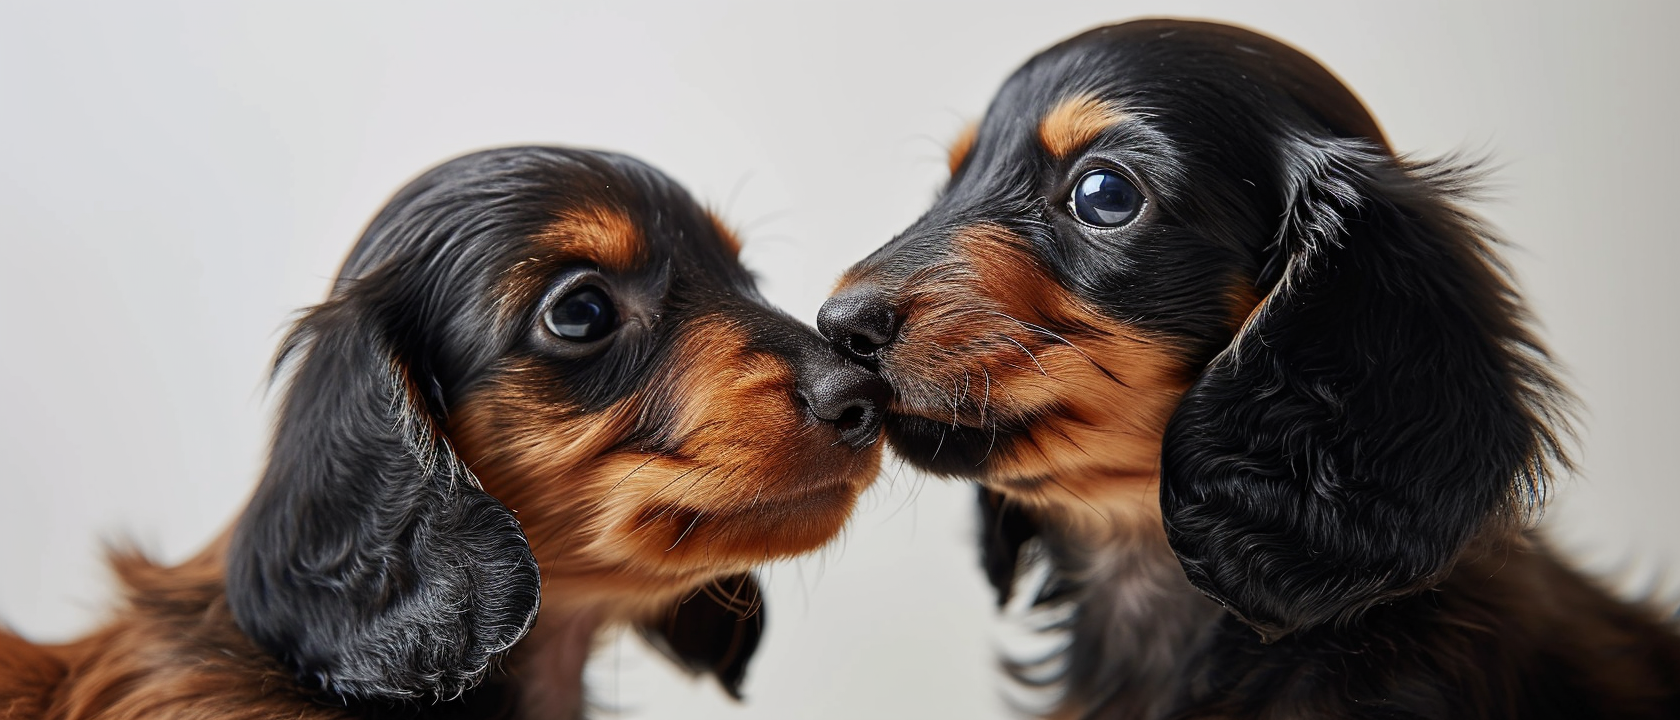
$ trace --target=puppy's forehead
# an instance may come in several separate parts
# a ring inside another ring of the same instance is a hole
[[[1046,181],[1069,169],[1092,148],[1124,152],[1123,162],[1148,166],[1159,191],[1188,192],[1180,185],[1187,167],[1237,168],[1249,174],[1269,172],[1274,156],[1268,150],[1281,136],[1341,137],[1387,149],[1381,129],[1356,95],[1315,59],[1281,42],[1242,28],[1183,20],[1143,20],[1095,29],[1057,44],[1029,60],[1006,81],[987,110],[974,142],[957,142],[951,153],[952,180],[940,204],[949,208],[996,202],[997,197],[1023,197],[1043,192]]]
[[[631,218],[625,207],[607,203],[581,203],[556,213],[557,217],[542,228],[532,239],[534,244],[563,258],[590,263],[607,270],[620,273],[630,272],[644,265],[649,254],[644,230]]]
[[[1215,120],[1230,120],[1232,114],[1267,113],[1278,109],[1280,103],[1296,105],[1331,134],[1370,141],[1387,148],[1386,138],[1371,113],[1346,84],[1316,59],[1297,48],[1257,32],[1230,25],[1174,19],[1147,19],[1098,28],[1069,39],[1036,56],[1011,80],[1032,88],[1027,92],[1050,118],[1065,100],[1086,96],[1162,112],[1188,113]],[[1065,117],[1078,118],[1085,113],[1068,113],[1074,108],[1061,108]]]
[[[699,205],[684,189],[652,168],[624,159],[621,167],[597,168],[579,181],[580,191],[565,193],[559,201],[545,208],[546,218],[528,238],[533,250],[566,263],[589,264],[611,273],[634,274],[663,267],[676,266],[732,277],[740,270],[737,258],[740,248],[738,240],[719,219]]]

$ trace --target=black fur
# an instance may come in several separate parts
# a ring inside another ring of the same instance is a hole
[[[1538,501],[1552,463],[1561,456],[1553,431],[1560,395],[1541,350],[1522,325],[1514,294],[1490,255],[1491,241],[1452,203],[1458,177],[1446,169],[1403,165],[1366,143],[1309,136],[1279,138],[1278,184],[1286,194],[1285,216],[1271,252],[1282,258],[1282,274],[1246,326],[1185,395],[1167,430],[1163,448],[1161,501],[1169,540],[1193,583],[1270,638],[1344,618],[1374,604],[1436,585],[1471,539],[1492,524],[1521,519]]]
[[[483,491],[438,432],[441,419],[421,393],[438,386],[436,376],[412,370],[434,360],[413,349],[398,351],[401,329],[385,322],[371,295],[391,280],[377,277],[363,283],[344,283],[331,301],[311,312],[299,325],[285,354],[299,356],[280,417],[268,471],[237,527],[229,553],[228,602],[243,630],[262,646],[282,658],[307,686],[344,698],[455,697],[482,678],[493,660],[527,632],[537,613],[539,584],[537,564],[512,513]]]
[[[947,188],[923,218],[848,273],[846,296],[824,310],[829,327],[844,332],[851,308],[886,308],[901,339],[907,283],[925,268],[947,261],[964,227],[1001,227],[1023,242],[1058,287],[1041,289],[1048,306],[1062,292],[1171,351],[1192,379],[1161,434],[1160,497],[1163,526],[1119,520],[1095,533],[1078,502],[1062,509],[1010,499],[1042,478],[998,476],[987,460],[1034,442],[1028,428],[961,424],[960,397],[925,399],[902,390],[925,385],[925,369],[894,363],[902,340],[871,341],[870,358],[901,392],[887,434],[900,454],[927,470],[981,478],[982,557],[987,576],[1006,601],[1021,558],[1040,558],[1051,567],[1035,604],[1064,607],[1050,627],[1071,637],[1053,663],[1014,663],[1020,679],[1061,684],[1056,718],[1485,718],[1680,717],[1680,637],[1649,608],[1621,603],[1564,565],[1525,527],[1564,458],[1569,406],[1495,251],[1498,243],[1461,205],[1471,194],[1475,168],[1396,157],[1357,98],[1316,62],[1282,43],[1239,28],[1190,21],[1148,20],[1102,28],[1074,37],[1029,60],[1000,90]],[[1148,203],[1138,221],[1109,231],[1082,225],[1064,207],[1073,182],[1094,167],[1118,168],[1135,178]],[[1127,116],[1063,158],[1051,153],[1034,130],[1057,103],[1082,94],[1115,105]],[[1131,357],[1091,357],[1092,362],[1118,373]],[[1252,300],[1233,318],[1234,297]]]
[[[1006,605],[1012,597],[1014,581],[1021,558],[1023,545],[1040,534],[1036,522],[1020,507],[1011,503],[1002,495],[980,487],[978,491],[980,515],[982,565],[990,583],[996,591],[999,608]]]
[[[699,591],[679,604],[665,617],[641,625],[642,634],[657,649],[692,674],[712,673],[731,697],[740,700],[747,665],[760,643],[766,619],[760,587],[751,574],[722,579]]]

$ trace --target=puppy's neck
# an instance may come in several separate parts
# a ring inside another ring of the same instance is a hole
[[[532,631],[514,647],[505,664],[506,673],[513,681],[518,693],[518,719],[571,720],[584,717],[589,702],[583,678],[587,661],[596,648],[602,630],[642,621],[677,603],[688,589],[680,584],[653,592],[635,582],[622,589],[595,576],[546,576],[542,605]]]
[[[529,635],[516,646],[507,663],[507,671],[518,687],[520,718],[566,720],[582,718],[586,699],[583,682],[585,664],[594,647],[597,633],[603,623],[602,614],[594,609],[561,608],[540,611],[536,624]]]
[[[1102,717],[1159,718],[1171,709],[1172,696],[1160,689],[1177,685],[1194,655],[1225,615],[1222,610],[1190,585],[1167,542],[1157,498],[1157,483],[1151,482],[1145,487],[1126,487],[1076,503],[1060,503],[1044,509],[1039,518],[1045,550],[1053,569],[1048,582],[1057,584],[1075,611],[1067,626],[1069,630],[1064,700],[1051,717]]]
[[[1166,547],[1159,500],[1159,480],[1155,477],[1141,478],[1126,476],[1092,483],[1088,477],[1078,483],[1057,477],[1041,483],[1031,497],[1015,497],[1030,509],[1044,527],[1055,527],[1057,535],[1065,542],[1091,548],[1104,548],[1134,544],[1142,540],[1159,536],[1162,550]]]

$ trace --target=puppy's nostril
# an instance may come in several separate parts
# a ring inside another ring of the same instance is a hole
[[[872,357],[880,347],[882,343],[876,342],[870,338],[860,334],[851,334],[846,341],[846,345],[853,355],[862,358]]]
[[[840,417],[835,420],[835,425],[843,432],[854,429],[861,423],[865,416],[866,412],[862,407],[852,406],[845,409],[842,413]]]

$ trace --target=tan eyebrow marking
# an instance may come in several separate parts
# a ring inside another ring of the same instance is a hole
[[[1129,115],[1116,105],[1088,94],[1080,94],[1063,99],[1043,117],[1037,130],[1041,144],[1057,159],[1063,158],[1085,146],[1106,130],[1129,119]]]
[[[641,230],[621,208],[588,204],[567,209],[535,236],[537,242],[547,244],[564,254],[592,261],[604,269],[616,272],[624,272],[632,269],[646,257]]]
[[[968,124],[954,139],[948,150],[948,166],[950,173],[954,176],[973,149],[977,137],[979,126],[977,122]]]

